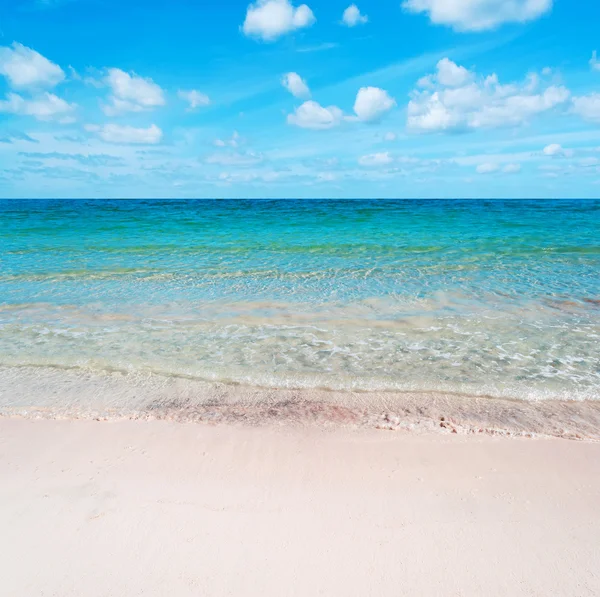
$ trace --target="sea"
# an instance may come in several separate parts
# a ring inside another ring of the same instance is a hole
[[[363,393],[366,401],[370,392],[437,394],[519,401],[600,401],[600,200],[285,200],[0,200],[0,412],[44,408],[124,408],[145,384],[167,388],[170,380],[207,387]],[[128,384],[121,398],[112,386],[116,376]]]

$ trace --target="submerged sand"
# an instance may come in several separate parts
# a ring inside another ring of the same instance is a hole
[[[388,433],[380,431],[250,428],[155,421],[40,421],[0,418],[0,593],[14,597],[38,595],[63,597],[235,595],[253,596],[310,595],[347,596],[555,596],[574,597],[600,594],[600,444],[552,439],[539,440]]]

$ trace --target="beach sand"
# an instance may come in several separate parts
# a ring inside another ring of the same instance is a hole
[[[504,438],[367,430],[237,426],[165,421],[72,421],[2,418],[0,426],[0,594],[13,597],[52,596],[66,597],[227,595],[262,596],[511,596],[583,596],[600,594],[600,443],[547,439]]]

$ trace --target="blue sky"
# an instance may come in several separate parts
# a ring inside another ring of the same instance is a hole
[[[202,0],[5,0],[0,3],[0,197],[600,197],[600,63],[598,30],[600,3],[589,0],[397,0],[342,2],[270,0],[209,2]]]

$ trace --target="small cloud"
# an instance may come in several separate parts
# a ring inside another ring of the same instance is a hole
[[[342,16],[342,23],[348,27],[354,27],[358,25],[367,23],[369,18],[365,15],[362,15],[356,4],[352,4],[346,8]]]
[[[296,7],[288,0],[258,0],[253,4],[248,5],[246,16],[242,28],[243,33],[250,37],[255,37],[267,42],[274,41],[281,36],[296,30],[311,26],[316,20],[310,8],[305,4]]]
[[[75,81],[83,81],[83,77],[77,72],[75,68],[70,65],[67,68],[67,69],[69,73],[69,79]]]
[[[315,52],[324,51],[332,49],[339,47],[339,43],[327,42],[323,42],[323,43],[311,46],[300,47],[296,49],[296,52],[301,53],[308,53]]]
[[[94,125],[87,125],[84,127],[87,131],[96,133],[102,140],[109,143],[124,144],[156,144],[160,142],[162,138],[162,130],[154,124],[147,128],[137,128],[130,126],[123,126],[115,124],[106,124],[102,126]]]
[[[396,140],[397,139],[397,135],[395,133],[391,132],[387,132],[386,134],[385,132],[384,139],[385,141],[392,142]]]
[[[334,106],[324,107],[314,101],[306,101],[296,109],[294,113],[288,115],[287,120],[288,124],[294,125],[303,128],[318,130],[329,129],[339,125],[343,118],[343,113],[338,107]]]
[[[360,121],[367,122],[377,122],[396,105],[395,101],[385,90],[375,87],[363,87],[358,92],[354,106],[354,111]]]
[[[144,78],[133,73],[128,73],[116,68],[110,68],[104,82],[111,88],[112,94],[109,98],[109,104],[103,106],[103,112],[109,116],[113,116],[128,112],[139,112],[152,109],[166,104],[162,88],[149,78]]]
[[[519,164],[507,164],[507,165],[503,167],[502,172],[506,174],[516,174],[520,172],[521,170],[521,165]]]
[[[189,104],[188,111],[192,111],[200,107],[204,107],[209,105],[210,101],[209,97],[205,94],[196,90],[191,90],[187,91],[183,90],[178,90],[178,97],[185,101]]]
[[[434,87],[435,85],[434,80],[434,76],[432,75],[427,75],[418,79],[417,84],[418,87],[429,89]]]
[[[447,58],[444,58],[438,62],[436,77],[440,85],[447,87],[461,87],[467,84],[474,78],[472,73],[464,67],[458,65]]]
[[[543,154],[550,157],[571,157],[574,155],[574,151],[570,149],[565,149],[559,144],[550,144],[543,149]]]
[[[414,13],[425,13],[434,24],[445,25],[451,27],[457,31],[481,31],[494,29],[505,23],[522,23],[535,20],[551,10],[553,4],[553,0],[496,0],[454,0],[450,2],[446,0],[404,0],[402,6],[406,11]]]
[[[222,139],[218,138],[213,141],[214,145],[218,147],[237,147],[241,144],[242,140],[238,132],[234,131],[230,139]]]
[[[388,152],[381,152],[362,156],[358,159],[358,163],[362,166],[371,167],[377,166],[388,165],[392,163],[393,159]]]
[[[322,172],[317,174],[317,180],[320,182],[332,182],[336,181],[338,177],[335,173],[327,172]]]
[[[595,49],[592,54],[592,57],[589,62],[590,66],[593,70],[600,71],[600,62],[598,59],[597,52]]]
[[[6,77],[10,85],[15,88],[40,87],[54,87],[65,79],[65,74],[61,67],[46,58],[37,52],[15,41],[10,47],[0,47],[0,74]]]
[[[499,167],[497,164],[491,163],[485,163],[478,165],[476,168],[476,172],[479,174],[489,174],[498,171]]]
[[[74,112],[76,108],[76,104],[71,104],[51,93],[46,92],[32,99],[25,99],[21,96],[15,93],[8,93],[5,100],[0,100],[0,112],[3,112],[26,116],[31,116],[41,121],[56,121],[62,124],[74,122]]]
[[[281,83],[293,96],[300,98],[305,98],[310,97],[311,93],[305,81],[295,72],[289,72],[283,76]]]
[[[586,96],[574,97],[573,100],[573,112],[588,121],[595,122],[600,122],[600,93],[593,93]]]

